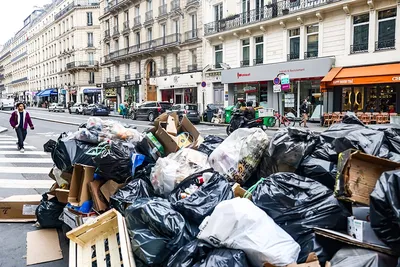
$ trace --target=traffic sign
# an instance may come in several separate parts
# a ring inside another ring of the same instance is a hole
[[[286,84],[290,84],[290,80],[289,75],[285,75],[287,74],[281,76],[281,83],[282,85]]]
[[[276,77],[276,79],[275,77],[273,81],[274,85],[276,85],[280,84],[281,81],[279,77]]]
[[[280,84],[277,84],[273,85],[273,91],[274,93],[278,93],[281,92],[282,89]]]
[[[205,81],[204,80],[201,84],[201,85],[203,88],[207,86],[205,85],[207,85]]]
[[[281,87],[282,90],[290,90],[290,84],[282,84]]]

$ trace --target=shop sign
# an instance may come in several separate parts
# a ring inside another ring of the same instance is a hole
[[[205,75],[205,80],[209,81],[210,82],[217,82],[221,81],[221,72],[206,72]]]
[[[337,85],[336,84],[342,85],[340,84],[353,84],[354,80],[352,79],[346,79],[344,80],[335,80],[334,79],[333,84]]]
[[[107,88],[109,89],[105,89],[105,93],[106,97],[115,97],[117,96],[117,92],[116,88]]]
[[[289,90],[290,88],[290,79],[289,75],[285,74],[283,76],[282,74],[280,78],[281,80],[281,86],[282,84],[281,89],[284,90]]]
[[[293,108],[295,107],[294,103],[295,105],[295,95],[293,94],[284,94],[284,99],[285,107],[288,108]]]
[[[393,76],[392,81],[400,81],[400,77],[394,77]]]
[[[277,84],[273,85],[273,92],[275,93],[279,93],[283,90],[282,89],[280,84]]]
[[[242,77],[250,77],[250,73],[241,73],[237,72],[237,79],[240,79]]]
[[[253,92],[257,91],[257,88],[253,86],[245,86],[243,89],[244,92],[246,93]]]

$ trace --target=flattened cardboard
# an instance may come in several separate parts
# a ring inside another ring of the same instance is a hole
[[[89,183],[89,188],[93,202],[93,207],[96,211],[101,212],[106,211],[108,208],[108,204],[106,200],[102,194],[100,190],[100,188],[104,183],[104,181],[103,181],[96,180]]]
[[[101,186],[100,190],[103,195],[108,202],[110,202],[110,197],[116,193],[118,189],[122,188],[125,184],[119,184],[112,180],[108,180],[103,186]]]
[[[74,169],[70,185],[70,190],[68,198],[68,202],[73,205],[80,206],[86,201],[91,199],[89,189],[89,183],[93,180],[95,169],[94,167],[77,164],[74,167]]]
[[[27,265],[30,265],[58,260],[63,259],[62,251],[60,247],[58,234],[56,229],[45,229],[41,230],[38,230],[27,233]]]
[[[348,150],[339,154],[338,169],[336,182],[335,195],[339,198],[362,204],[369,205],[369,197],[375,187],[377,181],[383,172],[394,170],[400,168],[400,163],[395,162],[366,154],[355,150]]]
[[[176,116],[168,116],[166,129],[167,133],[172,135],[175,136],[177,135],[177,123],[175,119],[176,119]]]
[[[6,198],[0,200],[0,222],[29,222],[36,221],[36,217],[35,212],[37,207],[40,203],[42,196],[37,194],[38,195],[17,195]]]

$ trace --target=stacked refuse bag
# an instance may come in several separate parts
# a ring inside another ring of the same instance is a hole
[[[343,123],[335,124],[320,135],[306,129],[292,128],[281,129],[270,139],[262,129],[238,129],[225,139],[215,136],[206,136],[201,142],[185,140],[185,145],[177,148],[175,152],[166,152],[169,145],[161,139],[154,128],[142,133],[116,122],[90,118],[84,127],[73,133],[63,133],[55,143],[51,142],[45,147],[51,151],[54,165],[52,173],[56,183],[49,193],[45,195],[36,212],[40,227],[63,227],[70,212],[83,218],[80,223],[85,223],[91,217],[113,208],[124,216],[135,260],[137,266],[166,266],[170,267],[229,266],[241,267],[254,266],[293,266],[310,261],[310,255],[318,256],[312,260],[328,266],[396,266],[400,250],[400,170],[383,172],[370,196],[369,216],[372,229],[388,250],[365,248],[318,234],[317,230],[344,233],[348,230],[348,219],[353,216],[352,202],[345,199],[346,184],[342,175],[345,151],[357,151],[393,162],[400,162],[400,127],[390,126],[365,126],[352,115],[344,117]],[[84,173],[90,173],[90,177],[82,176],[77,202],[73,194],[73,184],[81,167]],[[160,123],[157,127],[163,127],[166,135],[175,131]],[[63,192],[67,195],[65,201],[60,201]],[[187,132],[190,127],[186,125],[181,127]],[[91,196],[83,194],[88,189]],[[71,229],[78,225],[68,225]]]

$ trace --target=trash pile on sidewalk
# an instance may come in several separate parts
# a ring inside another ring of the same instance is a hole
[[[354,117],[346,116],[341,124],[335,124],[320,135],[304,129],[290,128],[279,130],[270,141],[265,132],[260,129],[238,129],[224,140],[214,136],[203,137],[185,117],[180,124],[175,114],[163,114],[156,120],[153,128],[143,133],[127,128],[116,122],[90,118],[85,127],[74,133],[63,133],[51,149],[55,166],[49,175],[55,180],[54,186],[45,194],[36,210],[37,223],[43,228],[60,228],[66,225],[73,230],[66,233],[70,241],[70,266],[165,266],[169,267],[216,266],[254,267],[269,266],[333,266],[337,267],[397,266],[400,250],[400,129],[392,126],[366,127]]]

